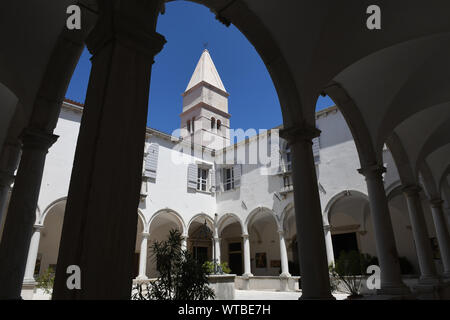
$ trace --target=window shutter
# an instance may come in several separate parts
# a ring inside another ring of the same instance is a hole
[[[215,192],[216,190],[216,174],[214,170],[212,169],[209,170],[210,174],[210,190],[211,192]]]
[[[270,168],[271,166],[270,171],[274,174],[278,173],[280,170],[280,149],[278,141],[274,141],[277,139],[271,139],[270,150],[271,150],[270,159],[271,161]]]
[[[235,165],[234,165],[233,169],[234,173],[234,187],[236,188],[240,187],[241,181],[241,165],[239,164]]]
[[[187,182],[187,187],[191,189],[197,189],[197,176],[198,172],[197,165],[195,164],[190,164],[188,165]]]
[[[216,172],[215,170],[215,174],[216,192],[218,192],[223,191],[222,184],[222,175],[223,169],[221,168],[217,168]]]
[[[312,149],[314,157],[314,161],[315,163],[319,163],[320,161],[320,142],[319,137],[316,137],[312,139],[313,144]]]
[[[148,153],[145,159],[145,165],[144,176],[148,178],[151,178],[156,179],[157,167],[158,162],[159,146],[158,144],[153,143],[149,145],[148,152]]]

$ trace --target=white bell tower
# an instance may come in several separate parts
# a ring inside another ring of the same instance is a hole
[[[228,95],[207,49],[205,49],[202,54],[193,73],[186,89],[183,95],[183,111],[180,115],[181,121],[182,136],[186,140],[190,139],[195,141],[194,142],[213,149],[220,149],[230,145],[230,115],[228,112]]]

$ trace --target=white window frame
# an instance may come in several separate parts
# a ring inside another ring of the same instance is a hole
[[[198,191],[207,192],[208,190],[208,185],[209,169],[204,167],[198,166],[197,171],[197,189]],[[203,171],[205,174],[205,178],[203,178],[203,174],[202,176]],[[203,188],[204,186],[204,190]]]

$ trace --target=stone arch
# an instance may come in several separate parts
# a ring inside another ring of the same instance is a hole
[[[284,207],[284,208],[281,214],[280,219],[281,229],[284,230],[285,230],[285,221],[287,217],[288,213],[294,209],[294,203],[293,201],[289,203]],[[295,216],[295,213],[294,214]]]
[[[37,219],[37,223],[41,225],[44,225],[46,217],[53,207],[59,204],[60,202],[67,201],[67,196],[65,196],[55,200],[48,205],[43,212]]]
[[[281,228],[281,224],[278,218],[274,212],[270,209],[266,207],[261,206],[252,210],[247,217],[244,223],[245,228],[248,233],[248,228],[252,221],[256,216],[262,212],[266,212],[270,214],[273,217],[275,224],[276,222],[277,230],[282,230]]]
[[[398,180],[394,182],[386,188],[386,193],[388,202],[398,195],[402,193],[402,190],[403,186],[400,180]]]
[[[324,222],[326,222],[329,226],[331,219],[331,213],[333,208],[339,201],[348,196],[359,197],[365,200],[366,201],[366,205],[364,206],[368,206],[369,200],[368,196],[362,192],[354,190],[344,190],[340,192],[339,192],[332,197],[330,199],[325,207],[324,214],[323,213],[324,218]],[[366,208],[362,208],[362,212],[364,213]]]
[[[186,225],[183,218],[182,217],[179,213],[174,210],[167,208],[163,209],[161,209],[155,212],[151,217],[148,222],[148,229],[150,230],[152,224],[155,219],[156,218],[161,215],[165,213],[168,213],[174,216],[178,221],[180,225],[179,225],[182,230],[181,230],[183,235],[186,235],[187,232]]]
[[[244,225],[241,219],[236,214],[232,213],[226,213],[222,215],[221,215],[218,220],[217,223],[218,234],[220,235],[224,228],[225,227],[224,224],[227,220],[228,219],[232,219],[237,221],[234,222],[238,222],[239,225],[243,234],[246,233],[246,229],[244,229]]]
[[[189,221],[187,225],[187,230],[188,232],[190,228],[192,223],[193,222],[197,219],[201,217],[205,218],[209,224],[210,227],[213,232],[214,230],[214,226],[215,228],[214,221],[208,214],[201,212],[202,213],[195,214]]]
[[[149,232],[149,228],[150,224],[148,223],[147,222],[145,216],[139,208],[138,211],[138,220],[139,218],[141,222],[143,227],[143,232]]]

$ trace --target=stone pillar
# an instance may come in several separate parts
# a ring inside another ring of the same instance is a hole
[[[329,267],[332,263],[334,266],[335,261],[334,260],[334,256],[332,240],[331,233],[331,226],[329,225],[327,225],[323,227],[324,229],[324,233],[326,248],[327,259],[328,265]]]
[[[20,155],[20,144],[12,144],[6,143],[3,148],[2,152],[0,156],[0,227],[2,222],[4,214],[6,211],[7,203],[8,199],[8,195],[11,189],[11,186],[14,181],[14,174],[18,164]]]
[[[249,277],[254,275],[251,272],[251,264],[250,249],[249,236],[248,234],[244,234],[242,235],[243,241],[244,261],[244,272],[243,276],[248,278]]]
[[[142,1],[138,0],[110,0],[99,2],[99,19],[86,41],[87,47],[93,55],[91,72],[75,155],[64,220],[53,293],[53,299],[130,299],[133,274],[133,259],[136,238],[137,212],[140,196],[151,67],[155,56],[162,48],[165,42],[164,37],[155,32],[157,19],[163,1],[155,0]],[[70,265],[77,265],[81,272],[81,289],[69,290],[65,284],[69,276],[66,272]]]
[[[432,215],[436,231],[436,235],[438,242],[439,248],[444,269],[444,274],[442,275],[446,278],[450,278],[450,238],[445,219],[443,215],[443,211],[442,204],[444,202],[440,199],[431,199],[430,202],[432,213]]]
[[[281,272],[280,276],[282,277],[286,277],[286,278],[291,276],[289,272],[288,261],[287,251],[284,236],[284,232],[281,230],[278,231],[279,235],[280,252],[281,268]]]
[[[387,199],[384,187],[382,174],[387,170],[382,166],[374,165],[372,166],[364,167],[358,170],[365,178],[367,185],[371,215],[373,223],[375,234],[376,245],[381,272],[380,278],[381,282],[381,289],[377,291],[381,294],[390,294],[395,295],[400,294],[408,294],[409,290],[402,281],[399,261]]]
[[[33,284],[35,283],[34,274],[38,252],[40,240],[42,225],[34,225],[34,231],[31,240],[29,248],[27,261],[26,263],[25,274],[23,282],[27,284]]]
[[[22,286],[30,242],[33,231],[33,225],[36,219],[36,211],[46,154],[49,148],[57,139],[53,132],[59,117],[61,105],[74,70],[84,47],[84,40],[89,32],[96,15],[82,6],[82,28],[78,30],[69,30],[65,28],[60,35],[54,47],[35,99],[28,127],[22,133],[20,139],[22,143],[22,154],[11,197],[0,247],[0,299],[19,299]]]
[[[137,278],[139,280],[145,280],[149,278],[146,276],[147,262],[148,241],[150,234],[146,232],[142,232],[142,237],[140,249],[139,266],[139,274]]]
[[[187,238],[189,238],[185,235],[182,236],[181,249],[183,250],[187,250]]]
[[[427,225],[425,220],[419,192],[422,190],[418,185],[410,185],[404,187],[402,190],[406,198],[413,235],[417,255],[421,274],[419,281],[419,283],[426,284],[437,284],[439,281],[433,259],[431,245],[427,229]]]
[[[36,220],[36,211],[45,160],[46,155],[50,146],[56,141],[57,136],[45,133],[39,130],[29,128],[24,131],[21,138],[23,144],[21,160],[15,181],[6,219],[0,247],[0,293],[0,299],[20,299],[21,288],[24,276],[30,242],[33,232],[32,228]]]
[[[288,142],[291,148],[293,176],[294,197],[297,233],[298,250],[300,266],[302,293],[301,299],[333,299],[330,288],[330,284],[325,242],[323,231],[323,224],[321,207],[312,149],[312,139],[320,135],[320,130],[307,126],[299,127],[286,128],[280,132],[280,136]]]
[[[221,259],[220,242],[222,240],[218,237],[214,237],[214,259],[216,259],[217,264],[219,264],[221,263]]]

